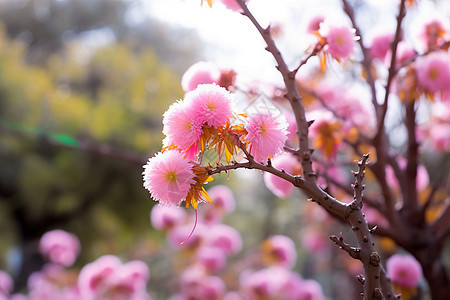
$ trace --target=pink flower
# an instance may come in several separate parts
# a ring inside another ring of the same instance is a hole
[[[108,287],[109,281],[112,275],[121,266],[121,261],[116,256],[110,255],[106,255],[99,258],[95,261],[86,265],[81,269],[78,280],[78,284],[80,289],[80,293],[84,298],[82,299],[93,299],[97,297],[103,293]]]
[[[243,273],[240,279],[240,282],[243,294],[245,295],[244,299],[254,300],[263,299],[290,299],[287,293],[291,292],[293,276],[296,275],[289,270],[281,267],[274,266],[253,272]]]
[[[370,49],[370,53],[373,58],[377,58],[379,60],[383,62],[385,60],[386,56],[390,49],[394,36],[392,33],[386,33],[377,36],[372,39]]]
[[[12,279],[9,274],[1,270],[0,271],[0,296],[7,296],[12,292],[14,285]]]
[[[196,257],[200,264],[204,266],[208,272],[213,273],[218,272],[224,268],[226,264],[226,256],[224,251],[221,248],[205,246],[200,248],[196,253]]]
[[[449,55],[444,52],[435,52],[418,58],[416,62],[416,72],[417,76],[418,84],[425,92],[433,94],[439,92],[446,92],[450,91],[450,62]]]
[[[183,157],[181,153],[175,150],[171,150],[160,153],[149,159],[147,163],[144,167],[143,178],[144,176],[144,186],[151,194],[154,199],[164,205],[180,205],[187,195],[191,186],[195,181],[191,163]]]
[[[152,224],[154,228],[165,230],[169,230],[180,224],[185,219],[186,213],[184,209],[178,208],[180,207],[155,205],[151,210],[150,219]]]
[[[447,20],[440,20],[436,19],[428,22],[424,24],[424,28],[420,35],[420,37],[426,49],[439,45],[445,41],[446,35],[448,35],[448,24]]]
[[[80,250],[80,244],[78,238],[74,235],[65,231],[61,230],[55,230],[47,232],[43,235],[40,241],[39,247],[42,254],[50,259],[50,261],[66,266],[69,266],[73,264]]]
[[[226,89],[215,84],[201,84],[194,91],[187,93],[184,100],[190,108],[189,113],[194,119],[197,124],[207,124],[210,126],[216,127],[223,126],[228,121],[230,116],[232,116],[231,103],[232,100],[231,95]]]
[[[79,275],[78,282],[82,299],[109,299],[113,300],[126,299],[142,300],[150,298],[145,291],[147,282],[150,275],[147,265],[141,261],[131,261],[126,264],[122,264],[120,260],[115,256],[107,255],[99,258],[95,261],[84,266]]]
[[[241,250],[242,246],[242,240],[240,235],[238,231],[234,228],[224,224],[217,224],[207,230],[207,241],[208,245],[222,249],[227,255],[235,254]]]
[[[264,182],[267,188],[274,194],[278,197],[283,198],[289,197],[292,193],[294,189],[293,184],[286,180],[265,171],[264,176]],[[283,170],[287,173],[293,175],[297,175],[301,174],[301,166],[296,158],[292,154],[284,153],[279,156],[275,157],[272,161],[272,166],[280,170]]]
[[[201,84],[218,83],[220,78],[221,73],[218,67],[214,64],[210,62],[205,62],[201,61],[194,64],[186,70],[182,77],[181,84],[184,91],[187,92],[194,90],[197,86]]]
[[[316,15],[318,16],[314,16],[308,23],[306,30],[307,33],[312,33],[316,31],[319,31],[320,27],[320,24],[326,19],[321,15]]]
[[[346,26],[331,26],[328,32],[325,36],[328,45],[327,52],[333,57],[338,59],[342,59],[346,58],[352,54],[354,50],[355,40],[355,36],[353,30]]]
[[[408,288],[413,288],[417,286],[422,277],[422,270],[421,266],[417,260],[413,256],[409,255],[405,255],[395,254],[390,257],[386,263],[387,267],[387,273],[393,282],[403,287]]]
[[[192,149],[198,152],[198,147],[194,146],[199,140],[202,130],[203,122],[195,118],[191,109],[187,107],[183,101],[177,101],[170,106],[168,110],[164,113],[163,124],[163,133],[167,136],[167,140],[163,142],[168,145],[172,143],[184,150],[193,148]]]
[[[284,146],[287,139],[288,130],[287,129],[288,124],[283,116],[275,117],[268,113],[262,112],[249,117],[248,123],[245,127],[248,133],[245,139],[250,142],[249,148],[249,152],[255,160],[260,162],[265,163],[269,157],[272,157],[282,152]]]
[[[170,231],[169,230],[168,237],[169,245],[173,248],[178,248],[183,247],[183,249],[189,249],[196,248],[201,245],[202,245],[205,239],[206,230],[203,223],[198,223],[194,231],[190,237],[189,236],[192,230],[193,226],[193,222],[177,226]],[[181,247],[181,242],[183,244]]]
[[[293,297],[292,299],[299,300],[324,300],[326,299],[324,295],[321,287],[317,281],[313,280],[302,280],[300,284],[300,288],[296,290],[298,291],[297,292],[294,299]]]
[[[242,8],[241,7],[236,0],[220,0],[228,9],[239,12],[242,12]],[[246,3],[250,0],[245,0],[245,4]]]
[[[282,235],[276,235],[269,238],[262,243],[263,258],[266,262],[271,265],[275,265],[287,268],[291,268],[295,265],[297,257],[295,246],[294,242],[289,237]]]
[[[209,203],[202,210],[203,215],[202,219],[204,223],[213,224],[217,222],[227,213],[232,212],[235,208],[235,200],[232,192],[230,188],[224,185],[216,185],[207,191],[213,203]]]

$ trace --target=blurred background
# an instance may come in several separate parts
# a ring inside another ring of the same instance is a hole
[[[181,75],[188,66],[201,58],[202,54],[196,33],[182,28],[171,27],[151,17],[137,19],[131,16],[137,1],[121,0],[1,0],[0,5],[0,269],[9,271],[17,280],[17,290],[24,286],[29,273],[40,269],[43,262],[37,252],[37,243],[42,234],[51,229],[61,228],[76,234],[81,240],[83,250],[78,262],[80,266],[103,254],[124,254],[131,257],[141,248],[153,247],[154,233],[149,223],[148,213],[154,203],[142,185],[142,166],[151,155],[161,149],[162,114],[173,101],[183,96],[180,84]]]

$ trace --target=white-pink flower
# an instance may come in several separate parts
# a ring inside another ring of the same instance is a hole
[[[72,265],[80,251],[80,243],[77,237],[74,235],[65,231],[57,229],[59,230],[53,230],[46,233],[41,237],[39,246],[42,254],[47,257],[52,262],[66,266]]]
[[[283,198],[289,197],[292,193],[294,189],[293,184],[286,180],[265,171],[264,176],[264,182],[267,188],[274,194],[278,197]],[[298,161],[293,155],[288,153],[284,153],[272,159],[272,166],[280,170],[284,170],[287,174],[295,175],[301,170],[301,166]]]
[[[354,50],[355,38],[354,31],[350,28],[346,26],[330,26],[329,30],[325,36],[328,46],[326,51],[333,57],[338,59],[342,59],[346,58],[352,54]]]
[[[9,274],[1,270],[0,271],[0,296],[2,296],[2,295],[6,297],[9,296],[12,291],[14,286],[13,281]]]
[[[281,115],[277,117],[265,112],[261,112],[249,117],[248,123],[245,128],[248,133],[245,138],[249,143],[249,152],[253,157],[257,161],[265,163],[269,157],[273,157],[282,152],[284,146],[287,139],[288,130],[287,129],[288,125],[284,116]]]
[[[169,206],[155,205],[152,209],[150,215],[150,219],[152,224],[154,228],[165,230],[169,230],[182,223],[186,216],[185,210],[178,207],[173,206]]]
[[[390,49],[394,36],[392,33],[385,33],[376,36],[372,39],[370,49],[370,53],[372,57],[372,58],[376,58],[381,61],[384,61],[386,56]]]
[[[228,121],[230,116],[232,116],[231,103],[232,100],[231,95],[226,89],[215,84],[201,84],[196,89],[191,92],[187,93],[184,100],[189,108],[189,114],[194,118],[195,122],[203,125],[204,124],[215,127],[223,126]]]
[[[201,84],[218,83],[220,79],[221,73],[219,69],[214,63],[201,61],[194,64],[186,70],[182,77],[181,84],[184,91],[187,92],[194,90],[197,86]]]
[[[191,107],[187,107],[183,101],[177,101],[170,106],[168,110],[164,113],[163,122],[163,132],[167,137],[165,144],[173,143],[181,149],[184,150],[192,148],[194,144],[198,142],[202,131],[203,122],[194,116]],[[198,151],[198,146],[196,150]]]
[[[417,260],[413,256],[409,255],[404,255],[396,254],[391,256],[388,260],[386,264],[387,269],[387,273],[393,282],[403,287],[408,288],[412,288],[416,287],[419,283],[422,277],[422,270],[421,266]]]
[[[288,268],[292,268],[295,264],[297,259],[297,255],[294,242],[289,237],[282,235],[275,235],[270,237],[265,241],[263,242],[262,247],[263,253],[263,257],[265,261],[271,265],[276,265],[282,267]]]
[[[425,56],[419,57],[416,62],[416,72],[417,76],[418,84],[424,91],[429,93],[444,92],[450,92],[450,59],[448,54],[444,52],[435,52]]]
[[[179,151],[174,150],[170,150],[158,154],[148,160],[147,164],[144,167],[143,177],[144,179],[144,186],[151,194],[154,199],[164,205],[180,205],[187,195],[191,186],[194,182],[194,175],[192,169],[192,164],[186,159],[182,155]]]
[[[242,12],[242,9],[238,2],[235,0],[220,0],[228,9],[239,12]],[[249,0],[245,0],[246,4]]]

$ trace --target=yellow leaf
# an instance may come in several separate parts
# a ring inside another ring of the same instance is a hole
[[[212,7],[212,0],[207,0],[208,5],[211,7]],[[203,5],[204,0],[201,0],[201,5]]]
[[[228,149],[228,147],[225,147],[225,155],[227,163],[230,163],[232,154],[230,152]]]
[[[200,192],[204,198],[208,201],[212,203],[212,200],[211,199],[204,188],[202,186],[202,190]]]

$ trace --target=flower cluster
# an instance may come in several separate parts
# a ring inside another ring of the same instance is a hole
[[[394,285],[395,289],[401,292],[402,298],[408,300],[412,296],[416,295],[416,288],[422,278],[422,270],[421,266],[417,260],[413,256],[409,255],[393,254],[388,260],[386,264],[388,277],[390,277]]]
[[[174,205],[178,206],[185,200],[188,207],[191,203],[195,210],[199,202],[211,201],[210,197],[206,192],[202,185],[212,180],[208,173],[209,166],[205,167],[201,166],[203,154],[211,149],[217,154],[219,163],[224,154],[228,164],[240,149],[252,156],[246,158],[265,164],[269,159],[281,154],[287,139],[287,123],[284,116],[274,116],[266,112],[258,112],[252,115],[239,114],[239,121],[234,115],[231,108],[233,96],[226,88],[217,85],[218,77],[211,64],[203,63],[197,63],[187,70],[183,77],[183,88],[187,91],[183,99],[172,104],[164,114],[163,121],[163,132],[165,136],[162,152],[150,158],[144,168],[144,187],[151,193],[152,197],[163,205]]]
[[[152,300],[151,296],[147,293],[146,288],[150,273],[148,267],[144,262],[136,260],[123,264],[118,257],[111,255],[102,256],[95,261],[84,266],[79,273],[72,269],[66,269],[73,263],[81,248],[77,236],[62,230],[54,230],[44,234],[40,241],[40,250],[50,261],[39,271],[32,273],[28,279],[28,294],[11,294],[13,287],[13,281],[7,273],[0,271],[0,299],[23,300],[95,300]]]

